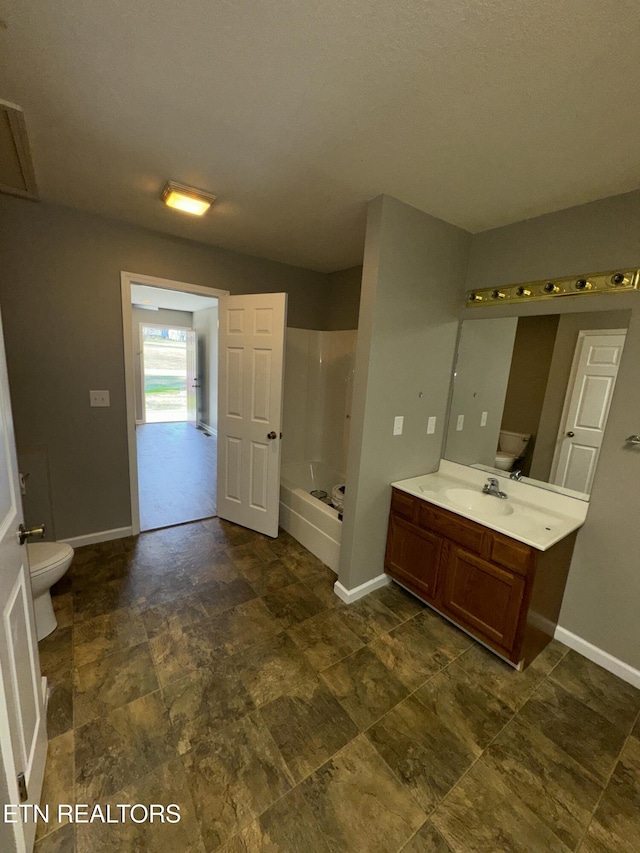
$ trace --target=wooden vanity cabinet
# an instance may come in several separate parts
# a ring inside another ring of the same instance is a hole
[[[385,563],[385,571],[396,581],[517,666],[525,667],[552,639],[561,605],[576,534],[572,534],[546,551],[540,551],[456,514],[394,488],[392,496]]]

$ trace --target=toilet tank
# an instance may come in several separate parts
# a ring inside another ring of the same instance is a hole
[[[531,435],[517,432],[507,431],[501,431],[499,435],[499,450],[505,453],[511,454],[516,457],[520,457],[525,454]]]

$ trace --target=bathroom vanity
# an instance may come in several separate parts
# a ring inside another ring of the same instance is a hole
[[[501,476],[500,487],[509,496],[503,500],[481,491],[488,478],[485,472],[442,460],[439,472],[393,483],[385,563],[385,570],[389,576],[519,669],[525,668],[552,639],[557,623],[577,531],[586,517],[587,503]]]

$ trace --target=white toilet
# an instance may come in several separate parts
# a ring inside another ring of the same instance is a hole
[[[516,461],[525,455],[531,436],[532,435],[509,431],[501,431],[499,435],[499,444],[495,459],[495,467],[500,470],[511,471]]]
[[[60,580],[70,566],[74,553],[73,548],[66,543],[52,542],[38,542],[27,545],[28,558],[29,562],[35,615],[37,638],[39,642],[55,630],[57,623],[53,608],[50,591],[53,584]]]

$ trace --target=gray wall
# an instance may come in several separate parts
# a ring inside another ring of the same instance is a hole
[[[482,464],[494,468],[516,329],[518,322],[515,317],[489,320],[469,320],[462,324],[458,349],[444,455],[446,459],[463,464]],[[464,416],[463,429],[457,430],[457,422],[460,415]],[[485,427],[481,426],[482,412],[488,412]]]
[[[130,507],[125,409],[124,367],[120,294],[120,271],[125,270],[238,292],[288,291],[290,325],[321,329],[327,309],[326,275],[255,258],[153,232],[62,207],[0,196],[0,293],[18,448],[40,448],[45,457],[41,466],[49,471],[54,518],[52,534],[61,539],[130,525]],[[111,408],[89,408],[89,389],[110,389]]]
[[[198,350],[198,380],[200,387],[199,392],[198,421],[213,430],[217,433],[217,399],[218,377],[218,304],[209,308],[200,310],[193,313],[193,325],[197,332]]]
[[[591,329],[616,329],[629,327],[630,311],[607,311],[605,312],[588,312],[564,315],[559,320],[556,338],[548,373],[548,381],[541,410],[537,437],[531,465],[531,477],[549,482],[553,458],[556,448],[561,419],[579,331]]]
[[[519,314],[566,313],[631,308],[632,316],[593,489],[587,521],[579,532],[560,618],[561,626],[636,668],[640,668],[640,591],[638,509],[640,505],[640,451],[625,446],[624,437],[640,430],[640,394],[638,390],[638,366],[640,362],[640,293],[612,296],[570,297],[522,306],[508,306],[483,310],[484,316],[504,316],[506,312]],[[640,192],[634,192],[551,214],[474,236],[467,282],[467,289],[626,267],[640,267]],[[467,309],[462,316],[472,316]]]
[[[154,325],[164,324],[169,327],[192,327],[192,313],[167,309],[160,309],[156,312],[137,308],[132,308],[132,315],[133,343],[134,361],[135,397],[135,412],[137,421],[143,421],[142,383],[141,372],[142,360],[140,342],[140,323]]]
[[[441,454],[448,397],[468,253],[471,236],[466,232],[434,218],[391,197],[380,196],[369,205],[360,308],[345,511],[339,577],[344,587],[351,589],[382,573],[390,497],[389,482],[437,469]],[[402,436],[391,435],[395,415],[404,415],[404,431]],[[437,415],[437,432],[427,436],[427,417]]]
[[[358,328],[358,321],[362,276],[362,267],[359,266],[328,274],[326,312],[324,320],[323,330],[349,330]]]

